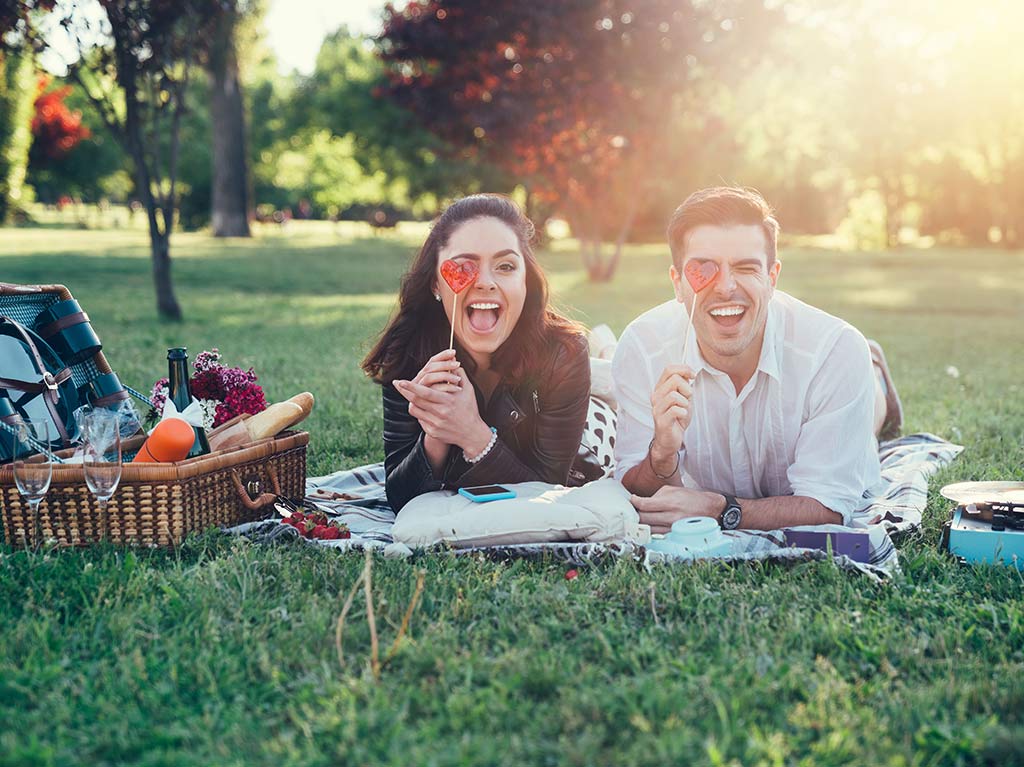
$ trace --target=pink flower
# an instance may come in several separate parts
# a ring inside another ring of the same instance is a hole
[[[258,378],[253,369],[244,370],[240,368],[224,366],[220,361],[221,353],[215,348],[210,351],[199,352],[193,363],[194,373],[190,382],[190,390],[195,399],[215,404],[213,427],[217,427],[243,413],[253,415],[266,409],[267,404],[263,390],[257,383]],[[151,395],[156,413],[160,413],[167,396],[168,380],[164,378],[156,382]]]

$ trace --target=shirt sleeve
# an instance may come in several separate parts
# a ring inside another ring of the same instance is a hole
[[[864,337],[851,326],[842,331],[809,385],[806,403],[806,415],[796,444],[794,460],[787,473],[794,495],[813,498],[843,518],[843,524],[849,524],[865,490],[878,481],[880,472],[876,441],[873,432],[875,385],[870,353]]]
[[[385,489],[389,504],[396,513],[410,500],[419,495],[441,488],[441,480],[435,477],[424,450],[424,433],[419,423],[408,411],[408,401],[398,393],[392,384],[385,384],[383,389],[385,471]]]
[[[612,363],[612,376],[617,406],[615,447],[615,478],[621,481],[624,475],[646,457],[649,445],[654,433],[654,422],[650,400],[653,389],[650,367],[636,331],[632,327],[626,329],[616,348]]]

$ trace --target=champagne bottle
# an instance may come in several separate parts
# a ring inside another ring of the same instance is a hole
[[[168,395],[179,412],[183,412],[192,401],[188,371],[188,358],[187,349],[183,347],[167,349],[169,390]],[[195,440],[186,458],[191,458],[210,453],[210,449],[204,429],[200,427],[192,426],[195,433]]]

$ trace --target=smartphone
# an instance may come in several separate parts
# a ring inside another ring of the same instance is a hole
[[[485,502],[497,500],[515,498],[516,494],[513,490],[499,485],[488,485],[486,486],[480,486],[459,488],[458,493],[474,502]]]

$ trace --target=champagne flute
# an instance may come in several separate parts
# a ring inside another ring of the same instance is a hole
[[[14,456],[13,471],[15,482],[19,492],[28,502],[32,517],[33,539],[37,545],[41,539],[41,533],[39,527],[39,507],[49,489],[52,478],[52,463],[45,454],[37,454],[36,443],[49,447],[51,438],[49,422],[44,420],[25,420],[16,425],[17,433],[14,445]]]
[[[106,505],[116,491],[120,481],[122,470],[122,457],[119,422],[115,413],[99,409],[84,414],[82,418],[83,468],[86,483],[89,490],[96,498],[99,507],[102,524],[102,536],[106,537],[107,529]]]

